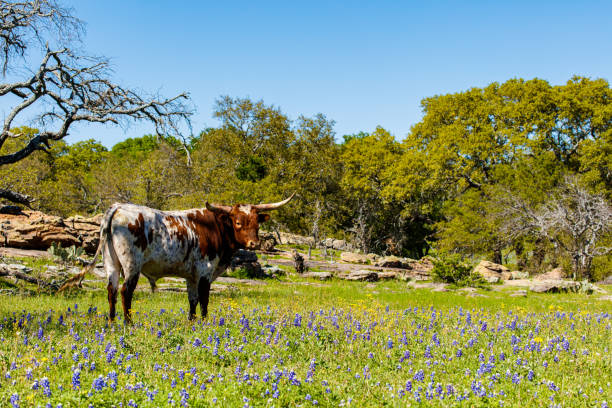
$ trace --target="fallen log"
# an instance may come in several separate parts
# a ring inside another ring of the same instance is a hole
[[[29,283],[34,284],[40,287],[54,290],[58,289],[60,285],[54,281],[41,280],[21,271],[26,269],[18,268],[12,265],[0,264],[0,277],[13,277],[17,279],[22,280]]]

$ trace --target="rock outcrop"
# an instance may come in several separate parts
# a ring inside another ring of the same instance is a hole
[[[578,292],[581,286],[580,282],[571,281],[565,280],[543,280],[533,284],[530,288],[530,291],[538,293],[557,293]]]
[[[327,280],[331,279],[333,275],[329,272],[307,272],[303,274],[302,273],[302,277],[311,278],[322,280]]]
[[[54,243],[60,244],[64,247],[73,246],[82,246],[89,253],[96,252],[99,240],[99,226],[102,218],[102,214],[89,218],[78,216],[67,218],[49,215],[36,211],[24,211],[18,214],[0,214],[0,246],[4,246],[25,249],[46,250]]]
[[[340,256],[341,261],[349,263],[362,264],[368,264],[369,260],[366,255],[350,252],[342,252]]]
[[[533,279],[540,280],[558,280],[563,279],[566,275],[562,267],[557,267],[545,273],[535,276],[535,278]]]
[[[352,281],[364,281],[373,282],[379,280],[379,276],[375,271],[367,270],[360,270],[356,271],[353,271],[348,274],[340,276],[342,279]]]
[[[495,283],[501,280],[508,280],[512,278],[510,270],[505,266],[484,260],[483,260],[474,268],[473,272],[479,274],[486,280],[491,283]]]

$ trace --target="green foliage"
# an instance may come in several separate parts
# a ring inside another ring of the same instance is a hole
[[[255,182],[260,180],[264,178],[266,174],[266,169],[265,165],[263,161],[260,157],[254,156],[250,156],[245,160],[240,162],[236,168],[236,176],[239,180],[244,181],[248,181]]]
[[[448,283],[460,287],[467,286],[478,287],[482,287],[485,283],[481,276],[475,273],[473,273],[474,265],[464,260],[460,254],[455,254],[445,255],[441,254],[438,258],[431,258],[434,266],[431,272],[434,281]]]
[[[143,135],[145,136],[134,138],[129,138],[114,145],[111,151],[112,155],[122,158],[128,157],[131,158],[139,158],[146,154],[156,150],[159,146],[158,138],[153,135]]]

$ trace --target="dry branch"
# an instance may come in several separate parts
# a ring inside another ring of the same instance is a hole
[[[29,283],[34,284],[42,288],[46,288],[56,290],[59,288],[59,285],[53,281],[41,280],[22,272],[15,268],[12,268],[10,265],[0,264],[0,277],[13,277],[17,279],[22,280]]]

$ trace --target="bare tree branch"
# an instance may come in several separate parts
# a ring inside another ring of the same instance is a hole
[[[27,195],[5,189],[0,189],[0,199],[5,199],[15,203],[21,204],[31,208],[31,205],[34,200],[33,198]]]
[[[0,60],[3,76],[10,68],[13,57],[24,57],[28,49],[35,45],[45,46],[50,40],[54,43],[67,45],[74,40],[79,40],[84,32],[84,26],[82,22],[71,15],[71,10],[59,6],[54,0],[36,0],[32,1],[18,1],[14,2],[0,1]]]
[[[11,94],[22,99],[22,102],[15,106],[5,120],[0,135],[0,149],[9,137],[19,137],[11,132],[15,120],[19,114],[37,102],[43,104],[45,112],[38,117],[39,126],[44,130],[29,140],[26,146],[12,153],[0,155],[0,165],[14,163],[25,158],[36,150],[44,150],[49,147],[49,142],[60,140],[65,137],[73,124],[79,122],[112,123],[122,125],[130,121],[146,120],[153,123],[158,135],[172,135],[183,141],[180,130],[182,122],[190,125],[189,118],[194,110],[188,105],[189,97],[185,92],[169,99],[156,96],[148,97],[109,81],[110,67],[106,59],[76,56],[68,49],[53,51],[48,49],[38,70],[27,80],[9,84],[0,84],[0,96]]]

